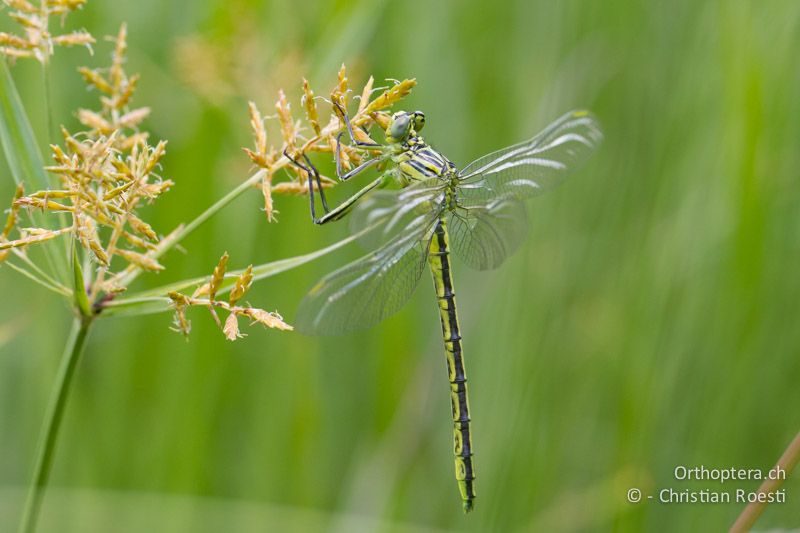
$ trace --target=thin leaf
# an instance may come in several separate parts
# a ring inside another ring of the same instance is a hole
[[[50,189],[49,177],[44,169],[44,162],[34,133],[18,92],[5,60],[0,60],[0,143],[15,184],[25,182],[43,190]],[[66,284],[67,278],[66,274],[68,251],[64,246],[57,243],[46,243],[42,246],[52,273],[60,281]],[[30,215],[36,226],[46,228],[53,227],[41,213],[32,212]]]
[[[23,182],[34,183],[37,188],[48,189],[50,185],[48,177],[44,169],[44,161],[30,123],[15,85],[4,59],[0,64],[0,141],[9,167],[16,184]]]
[[[166,296],[172,292],[180,292],[207,283],[208,276],[203,276],[128,295],[111,301],[106,304],[101,316],[132,316],[172,311],[171,300]],[[301,266],[336,250],[358,239],[365,231],[361,231],[324,248],[304,255],[276,261],[252,267],[252,282],[258,281]],[[230,292],[239,276],[245,273],[246,269],[229,272],[221,282],[217,294],[223,294]]]

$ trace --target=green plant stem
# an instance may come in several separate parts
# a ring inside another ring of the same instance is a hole
[[[33,481],[30,485],[18,533],[35,533],[44,492],[48,482],[53,462],[59,430],[73,380],[81,355],[84,350],[91,325],[94,320],[90,317],[81,317],[75,319],[63,356],[49,404],[46,413],[43,427],[38,443]]]
[[[52,92],[51,72],[49,62],[42,63],[42,74],[44,97],[46,115],[45,120],[45,146],[49,146],[51,143],[60,138],[59,132],[55,126],[55,122]],[[58,211],[57,215],[58,223],[58,227],[66,227],[68,223],[67,213]],[[62,250],[58,253],[62,253],[65,258],[69,256],[69,245],[67,241],[62,240]],[[56,187],[58,184],[58,180],[54,180],[53,174],[46,174]]]
[[[178,228],[169,235],[158,249],[153,251],[150,255],[153,259],[157,259],[194,231],[220,210],[229,204],[239,196],[252,188],[262,180],[265,172],[263,169],[257,172],[229,192],[209,207],[196,218],[187,224]],[[135,280],[142,271],[139,267],[125,272],[117,281],[121,285],[127,287],[131,282]]]
[[[133,316],[170,311],[174,310],[173,303],[166,295],[174,291],[181,291],[192,288],[196,288],[209,280],[209,276],[204,276],[180,281],[112,300],[105,304],[101,316]],[[341,248],[359,238],[372,229],[368,227],[363,230],[319,250],[306,254],[259,265],[252,268],[252,281],[255,282],[298,267]],[[236,278],[245,271],[240,269],[228,272],[220,286],[218,294],[228,293],[232,288]]]
[[[251,189],[263,179],[265,172],[264,170],[260,170],[218,200],[192,221],[184,226],[172,240],[171,245],[173,246],[191,233],[215,214],[243,193]],[[158,258],[166,249],[157,251],[155,257]]]
[[[800,432],[798,432],[788,447],[784,452],[773,470],[778,471],[779,468],[786,474],[782,476],[774,476],[780,479],[769,479],[763,482],[759,488],[758,492],[766,494],[777,490],[783,483],[800,461]],[[742,533],[750,531],[757,520],[764,511],[767,504],[766,501],[757,501],[748,504],[731,528],[730,533]]]

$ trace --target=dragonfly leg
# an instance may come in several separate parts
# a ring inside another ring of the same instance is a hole
[[[384,160],[384,157],[375,157],[364,162],[347,172],[343,171],[341,163],[341,151],[340,147],[341,143],[341,138],[344,132],[340,132],[337,137],[335,158],[337,175],[340,181],[346,181],[358,174],[359,174],[371,166]]]
[[[321,184],[321,179],[318,171],[305,154],[302,155],[307,165],[303,164],[289,154],[286,148],[282,153],[294,165],[306,172],[308,183],[311,215],[313,223],[320,224],[319,220],[316,216],[315,200],[314,195],[314,181],[316,181],[318,191],[319,191],[323,207],[326,214],[330,212]]]
[[[353,144],[360,147],[380,147],[383,145],[373,142],[361,141],[355,138],[353,127],[347,114],[345,109],[340,104],[335,102],[334,104],[341,115],[344,121],[352,143]]]
[[[341,132],[337,135],[336,142],[336,150],[335,155],[337,175],[341,181],[345,181],[360,173],[367,168],[379,162],[383,161],[385,157],[377,157],[370,159],[348,172],[343,171],[341,163],[341,139],[345,132]],[[382,147],[382,145],[374,142],[359,141],[355,136],[352,124],[345,110],[339,103],[335,103],[336,108],[344,121],[352,144],[361,148],[371,148]]]
[[[378,188],[382,188],[391,182],[391,174],[387,173],[382,175],[364,187],[342,203],[319,219],[313,220],[317,224],[324,224],[328,222],[338,220],[347,215],[360,198],[372,190]]]
[[[306,163],[313,173],[314,177],[324,210],[326,213],[330,212],[322,185],[321,181],[321,177],[318,170],[313,164],[304,152],[302,155]],[[310,182],[311,175],[309,175],[309,180]]]

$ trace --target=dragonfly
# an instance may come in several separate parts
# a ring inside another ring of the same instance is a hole
[[[589,111],[577,110],[564,114],[531,139],[485,155],[460,169],[419,135],[426,122],[422,111],[399,111],[391,115],[381,143],[357,139],[344,109],[339,106],[352,146],[365,150],[366,160],[348,172],[343,171],[340,151],[343,131],[338,135],[335,156],[337,177],[344,182],[374,166],[384,169],[380,175],[334,209],[330,209],[321,186],[319,173],[305,154],[297,157],[285,156],[308,174],[311,219],[318,225],[350,217],[352,230],[371,253],[325,276],[312,287],[299,306],[295,327],[301,332],[317,335],[333,335],[371,327],[400,310],[413,293],[428,266],[432,275],[442,332],[450,392],[456,478],[464,512],[472,510],[476,496],[471,423],[462,337],[456,304],[451,254],[478,271],[497,268],[523,243],[528,227],[524,201],[557,186],[571,171],[579,167],[598,146],[603,137],[598,122]],[[324,214],[317,218],[312,180],[316,182]]]

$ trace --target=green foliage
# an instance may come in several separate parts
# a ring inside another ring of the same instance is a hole
[[[50,184],[45,170],[42,156],[19,94],[12,78],[5,60],[0,62],[0,139],[7,166],[16,184],[25,182],[30,187],[36,187],[47,188]]]
[[[86,291],[86,286],[82,269],[77,252],[77,245],[73,242],[71,248],[72,253],[71,260],[71,266],[73,274],[73,283],[72,287],[73,299],[73,304],[75,308],[79,312],[82,317],[90,317],[92,313],[89,300]]]

